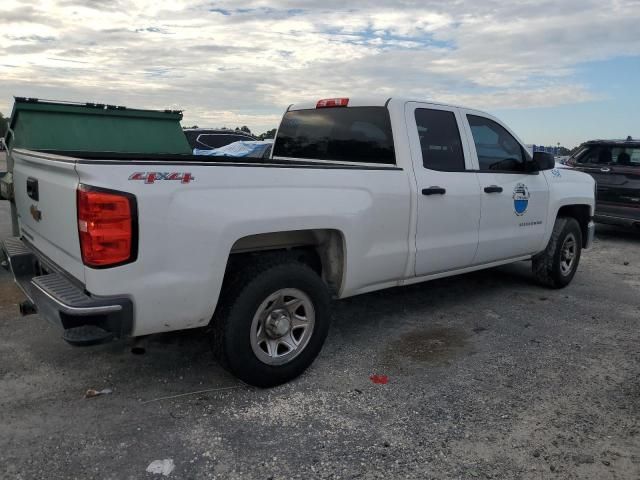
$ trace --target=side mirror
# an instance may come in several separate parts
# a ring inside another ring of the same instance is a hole
[[[544,152],[534,152],[532,161],[531,162],[531,166],[529,170],[533,172],[539,171],[550,170],[555,168],[555,159],[553,154]]]

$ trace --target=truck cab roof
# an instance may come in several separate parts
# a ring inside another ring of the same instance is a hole
[[[412,102],[425,103],[447,107],[462,108],[467,108],[462,106],[433,100],[418,99],[409,97],[388,97],[384,96],[368,97],[348,97],[329,97],[320,99],[306,100],[290,105],[287,111],[310,109],[317,108],[318,102],[326,100],[348,100],[347,104],[341,106],[351,107],[374,106],[387,106],[390,102],[402,104]]]

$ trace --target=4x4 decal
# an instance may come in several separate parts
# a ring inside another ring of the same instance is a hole
[[[179,181],[184,184],[190,183],[194,178],[191,173],[187,172],[137,172],[130,175],[129,180],[135,180],[144,181],[145,184],[152,184],[158,181],[170,180],[171,181]]]

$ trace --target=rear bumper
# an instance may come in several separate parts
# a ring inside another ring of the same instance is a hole
[[[27,245],[21,239],[13,237],[2,242],[1,253],[4,258],[2,265],[12,273],[17,284],[29,300],[36,306],[38,313],[51,323],[67,331],[81,327],[93,326],[110,333],[112,337],[123,337],[131,333],[133,322],[133,303],[128,297],[99,297],[86,293],[84,289],[66,276],[61,270],[51,268],[51,264]]]

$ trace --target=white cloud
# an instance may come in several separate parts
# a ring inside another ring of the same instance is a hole
[[[398,95],[449,101],[485,108],[533,107],[585,102],[602,96],[574,77],[574,69],[582,63],[624,55],[640,55],[640,3],[636,0],[585,0],[504,2],[500,0],[398,1],[392,4],[378,0],[326,1],[316,7],[303,0],[265,1],[141,0],[126,3],[119,0],[5,0],[0,18],[0,111],[8,112],[12,95],[110,103],[153,108],[184,108],[185,123],[216,126],[246,124],[259,131],[275,126],[284,107],[301,98],[343,94]]]

